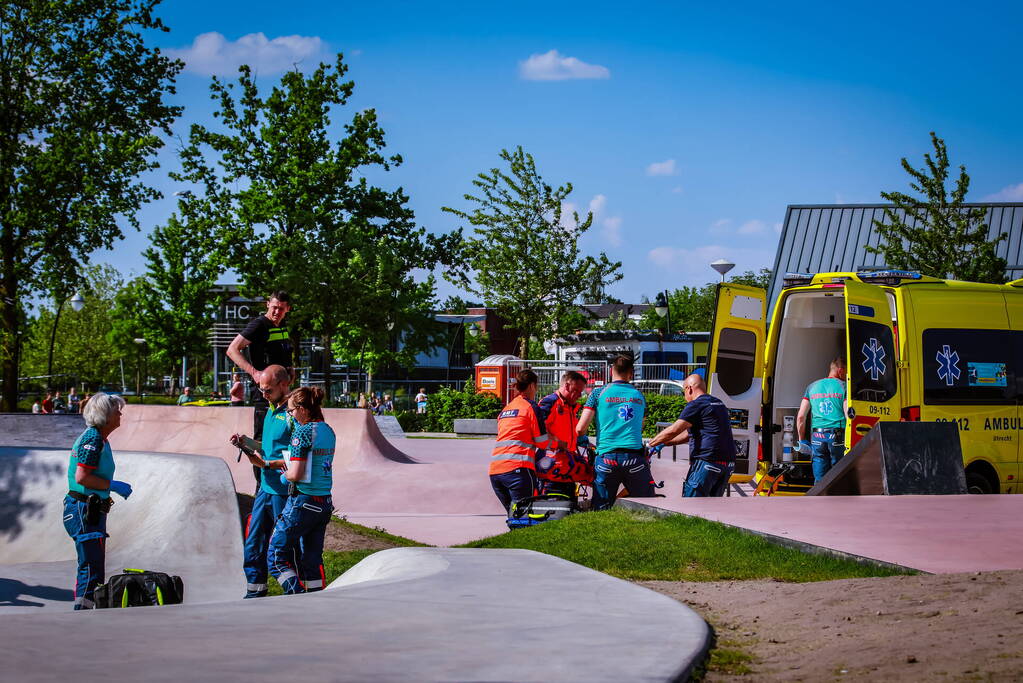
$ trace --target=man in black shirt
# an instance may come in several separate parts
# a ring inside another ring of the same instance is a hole
[[[701,375],[693,374],[684,379],[683,388],[687,403],[676,421],[656,435],[647,445],[651,448],[688,442],[690,446],[690,466],[683,488],[683,497],[718,497],[724,495],[735,466],[735,446],[728,409],[719,399],[706,393],[706,386]]]
[[[293,351],[289,335],[283,324],[283,319],[291,309],[289,294],[283,291],[277,291],[271,294],[267,302],[267,312],[251,320],[243,331],[232,341],[227,350],[227,356],[243,371],[253,379],[253,399],[254,411],[253,438],[259,442],[268,405],[259,388],[263,372],[268,366],[279,365],[288,370],[292,383],[295,378]],[[242,351],[248,348],[248,360]],[[260,480],[257,469],[256,474],[257,484]]]

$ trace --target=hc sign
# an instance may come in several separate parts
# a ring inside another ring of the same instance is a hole
[[[227,304],[224,308],[224,318],[227,320],[247,320],[252,317],[249,304]]]

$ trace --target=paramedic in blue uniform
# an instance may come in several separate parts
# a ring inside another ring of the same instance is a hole
[[[286,594],[323,590],[325,579],[322,560],[325,532],[333,511],[331,492],[332,484],[332,461],[335,453],[336,437],[330,426],[325,422],[321,406],[324,394],[320,388],[300,387],[290,394],[288,401],[288,411],[296,423],[290,445],[290,459],[286,472],[280,476],[295,486],[275,527],[269,544],[268,563],[269,571],[278,581]],[[294,559],[300,549],[299,561]]]
[[[812,466],[815,482],[819,481],[844,455],[846,400],[846,368],[844,358],[838,357],[830,362],[828,377],[811,383],[807,388],[801,402],[796,421],[799,441],[799,452],[812,457]],[[806,422],[807,415],[811,415],[811,440],[806,442],[807,427]]]
[[[727,407],[719,399],[706,393],[706,386],[702,377],[693,373],[683,381],[683,390],[687,403],[676,421],[656,435],[647,445],[652,448],[689,442],[690,446],[690,465],[683,487],[683,497],[719,497],[724,495],[735,466],[735,444]]]
[[[132,491],[131,485],[114,479],[115,465],[108,439],[109,435],[120,426],[125,401],[119,396],[98,393],[89,400],[82,412],[86,428],[73,444],[67,474],[70,489],[64,501],[63,522],[67,533],[74,540],[78,562],[74,606],[75,610],[95,608],[94,591],[105,579],[105,547],[107,514],[113,502],[110,497],[111,490],[127,500]]]
[[[247,583],[246,599],[267,596],[267,549],[275,521],[284,509],[288,496],[288,485],[281,481],[281,473],[286,466],[283,453],[290,447],[293,429],[293,421],[287,413],[287,398],[291,377],[287,369],[279,365],[271,365],[260,373],[259,388],[268,403],[268,409],[264,419],[261,444],[262,455],[249,455],[249,461],[260,471],[260,482],[254,500],[252,510],[246,530],[244,545],[244,571]],[[235,444],[241,435],[234,435],[230,440]]]
[[[645,399],[642,393],[630,383],[634,374],[634,360],[627,356],[617,356],[611,365],[612,382],[593,391],[587,399],[577,426],[577,434],[585,435],[591,422],[596,422],[597,454],[594,464],[594,477],[592,510],[609,509],[615,502],[620,485],[624,484],[630,496],[651,497],[655,495],[654,485],[642,438],[642,427],[645,408]]]
[[[291,309],[290,298],[286,291],[276,291],[268,297],[266,313],[251,320],[242,332],[233,339],[225,354],[241,369],[253,379],[253,404],[254,408],[253,439],[260,440],[268,406],[266,398],[259,389],[261,375],[272,365],[279,365],[289,370],[291,382],[295,379],[293,352],[289,334],[282,322]],[[253,468],[258,490],[260,480],[258,469]],[[242,351],[248,349],[248,360]]]

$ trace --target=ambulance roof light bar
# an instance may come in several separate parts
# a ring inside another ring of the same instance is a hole
[[[815,274],[792,272],[786,272],[783,277],[783,288],[787,288],[807,285],[811,284]]]
[[[885,269],[887,270],[857,271],[857,277],[863,282],[867,282],[875,284],[880,284],[892,286],[897,285],[903,280],[918,280],[922,278],[921,274],[917,271],[894,269]]]

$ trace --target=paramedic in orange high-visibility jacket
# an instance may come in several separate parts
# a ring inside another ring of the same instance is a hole
[[[558,390],[539,400],[537,404],[545,419],[546,430],[549,436],[549,444],[546,452],[537,459],[536,465],[540,494],[557,493],[576,499],[576,483],[592,484],[594,473],[585,456],[579,453],[579,447],[588,445],[588,438],[577,434],[578,413],[582,406],[577,402],[586,386],[586,378],[578,372],[570,370],[563,373]]]
[[[545,431],[544,416],[535,403],[538,381],[537,375],[531,370],[525,369],[517,374],[515,387],[519,394],[506,405],[498,417],[498,429],[497,440],[490,462],[489,473],[493,490],[509,514],[512,503],[536,495],[537,485],[535,461],[538,454],[542,455],[547,446],[548,436]]]

